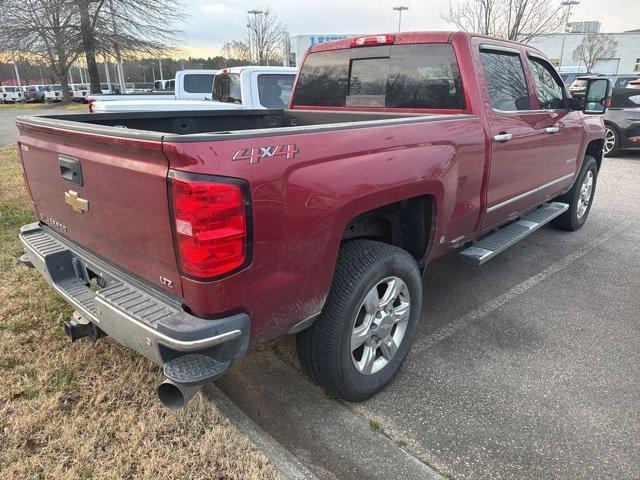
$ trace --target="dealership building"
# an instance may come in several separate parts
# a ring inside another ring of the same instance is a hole
[[[556,33],[537,36],[527,43],[537,48],[547,55],[555,66],[562,72],[572,73],[585,71],[585,65],[573,59],[573,53],[587,35],[593,35],[600,32],[600,22],[594,21],[570,23],[566,35],[562,33]],[[594,68],[594,73],[611,74],[625,74],[635,72],[640,73],[640,30],[633,30],[620,33],[608,33],[617,43],[615,54],[609,58],[599,61]],[[326,34],[324,35],[299,35],[291,36],[284,50],[290,53],[285,56],[285,65],[292,66],[298,66],[308,48],[319,43],[357,36],[359,34]]]
[[[586,37],[600,32],[600,23],[596,21],[570,23],[566,34],[558,33],[537,36],[528,42],[532,46],[536,47],[548,56],[556,67],[562,72],[585,72],[585,65],[579,61],[573,60],[573,53]],[[640,73],[640,30],[633,30],[620,33],[605,33],[617,42],[616,52],[610,57],[597,62],[592,73],[611,74],[626,74],[636,72]]]

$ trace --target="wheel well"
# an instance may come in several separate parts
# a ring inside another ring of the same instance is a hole
[[[587,146],[585,154],[593,157],[596,161],[598,169],[599,170],[601,166],[603,155],[604,139],[598,139],[590,142]]]
[[[361,214],[350,221],[345,228],[342,238],[342,242],[350,241],[356,239],[372,239],[397,246],[409,252],[418,262],[421,267],[423,259],[428,247],[432,228],[434,199],[430,196],[419,196],[383,206]]]

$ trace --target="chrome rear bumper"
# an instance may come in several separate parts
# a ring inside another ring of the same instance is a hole
[[[31,263],[60,295],[84,317],[119,342],[162,366],[186,354],[201,354],[229,364],[244,355],[248,345],[250,322],[247,314],[239,314],[216,320],[202,319],[185,312],[178,301],[160,292],[155,292],[152,286],[142,286],[140,280],[134,279],[126,272],[112,265],[40,224],[34,223],[22,227],[19,235],[27,257],[22,259],[25,264]],[[102,278],[103,289],[90,288],[88,271],[95,272]]]

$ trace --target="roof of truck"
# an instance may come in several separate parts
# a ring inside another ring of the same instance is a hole
[[[219,73],[239,73],[243,71],[260,72],[266,72],[297,73],[297,67],[269,66],[237,66],[233,67],[225,68],[219,71]]]
[[[417,31],[413,32],[406,32],[376,33],[356,36],[317,44],[310,47],[307,52],[309,53],[314,52],[350,48],[353,38],[380,36],[390,35],[394,36],[393,44],[432,43],[436,43],[451,42],[454,37],[463,37],[470,38],[475,37],[498,41],[520,47],[524,47],[529,50],[543,53],[539,50],[533,47],[509,40],[475,33],[456,31]]]

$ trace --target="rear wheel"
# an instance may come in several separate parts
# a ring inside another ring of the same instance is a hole
[[[422,295],[422,285],[420,272],[415,261],[406,251],[390,245],[368,240],[355,240],[341,247],[332,285],[321,315],[312,326],[297,335],[297,350],[301,363],[311,379],[335,397],[353,401],[361,401],[370,397],[383,388],[390,382],[404,360],[414,339],[420,315]]]
[[[560,202],[569,204],[569,209],[561,215],[551,221],[551,225],[557,228],[568,231],[573,231],[577,230],[583,226],[589,214],[595,192],[598,172],[597,164],[594,158],[590,156],[585,156],[583,163],[582,169],[570,191],[555,200]]]
[[[606,131],[604,145],[604,152],[605,156],[610,156],[610,157],[618,155],[620,151],[620,146],[621,142],[619,133],[615,127],[611,125],[606,125]]]

